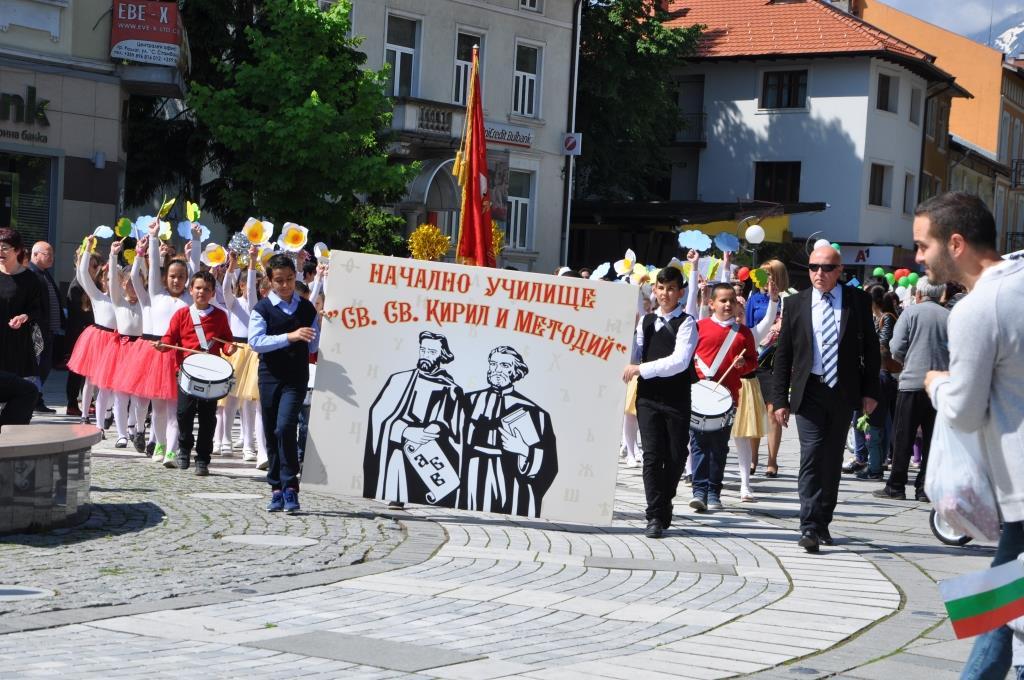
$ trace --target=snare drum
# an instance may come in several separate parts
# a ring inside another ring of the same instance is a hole
[[[185,358],[180,368],[178,376],[178,384],[181,390],[185,393],[204,400],[218,400],[228,395],[235,381],[233,368],[229,362],[218,356],[203,353],[191,354]]]
[[[702,432],[714,432],[731,426],[735,415],[735,410],[732,397],[727,388],[710,380],[701,380],[691,386],[691,406],[690,429]]]

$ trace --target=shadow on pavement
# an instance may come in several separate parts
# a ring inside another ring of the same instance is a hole
[[[163,522],[165,514],[160,506],[148,501],[125,503],[89,503],[89,516],[81,523],[73,526],[36,532],[5,535],[1,540],[5,543],[11,543],[34,547],[48,547],[78,543],[139,532],[157,525]]]

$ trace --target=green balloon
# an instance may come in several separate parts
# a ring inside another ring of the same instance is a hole
[[[883,268],[881,267],[877,267],[873,269],[872,275],[876,277],[881,277],[885,276],[885,272]]]
[[[837,251],[841,251],[840,245],[837,243],[831,243],[831,246]]]
[[[897,283],[898,287],[907,287],[909,284],[909,278],[908,276],[904,276],[899,279]]]
[[[895,278],[894,274],[890,272],[890,273],[883,274],[885,278],[890,284],[894,284]]]
[[[916,285],[920,278],[918,273],[912,272],[906,277],[911,285]]]

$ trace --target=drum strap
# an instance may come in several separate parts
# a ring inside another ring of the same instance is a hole
[[[194,329],[201,347],[203,351],[209,351],[209,346],[197,309],[193,304],[189,308],[190,314],[194,325]]]
[[[695,361],[707,379],[713,380],[718,371],[725,359],[738,332],[739,326],[734,323],[715,357],[713,363],[709,367],[699,356],[695,356]]]

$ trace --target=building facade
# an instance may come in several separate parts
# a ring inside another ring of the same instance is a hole
[[[0,226],[13,226],[29,242],[48,239],[56,248],[55,278],[64,285],[73,280],[73,254],[84,236],[101,224],[113,224],[121,208],[125,159],[121,129],[122,111],[129,94],[137,87],[180,96],[181,80],[177,67],[144,67],[139,71],[131,65],[111,60],[111,30],[120,2],[96,0],[6,0],[0,4]]]
[[[473,46],[479,46],[493,216],[507,236],[500,264],[532,271],[552,271],[558,266],[563,228],[563,134],[566,130],[572,44],[572,0],[372,0],[352,0],[353,33],[363,38],[362,46],[369,68],[391,67],[387,90],[394,99],[393,127],[399,135],[391,151],[396,160],[421,162],[422,172],[410,185],[407,195],[397,208],[406,219],[408,232],[423,223],[434,223],[456,240],[461,192],[450,171],[462,136]]]
[[[930,56],[913,46],[867,25],[837,8],[817,0],[756,1],[750,0],[676,0],[670,5],[676,25],[707,25],[698,53],[680,69],[680,107],[686,121],[696,120],[703,130],[685,129],[680,133],[672,185],[672,198],[711,201],[754,200],[776,202],[820,201],[829,204],[826,212],[791,216],[791,238],[824,238],[846,245],[890,245],[891,265],[901,260],[900,248],[912,247],[912,215],[918,199],[926,123],[926,102],[931,88],[952,83],[952,77],[935,67]]]

